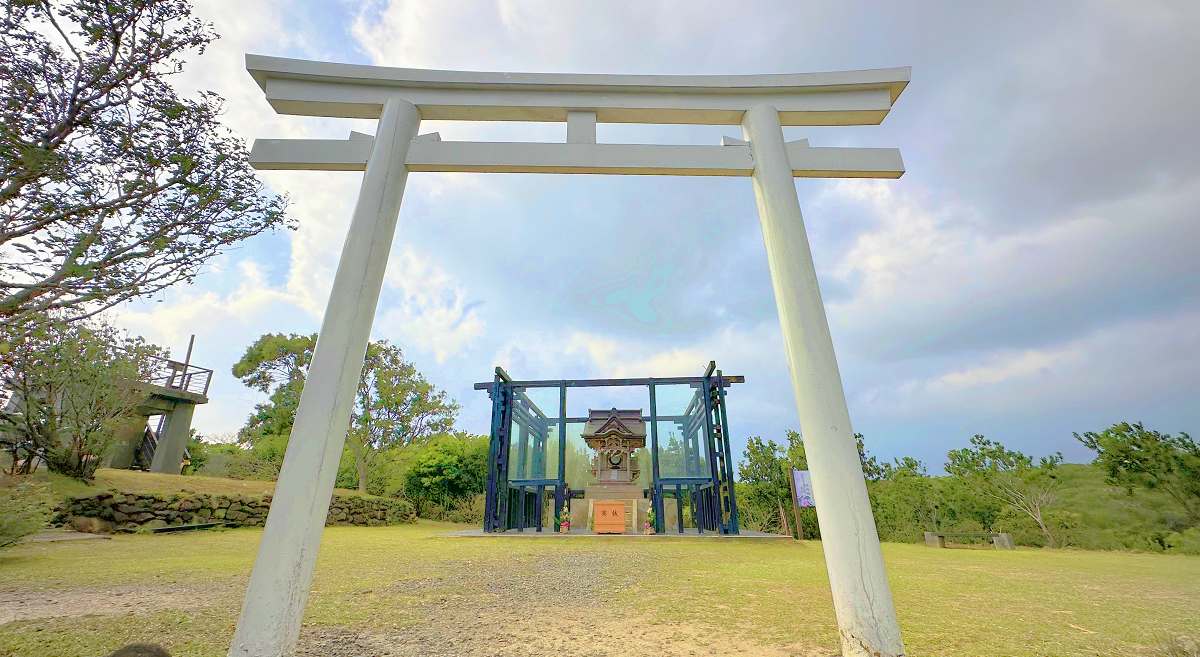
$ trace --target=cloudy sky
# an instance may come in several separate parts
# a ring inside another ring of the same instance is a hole
[[[1129,418],[1164,431],[1200,434],[1200,237],[1199,40],[1200,5],[1190,2],[923,3],[595,2],[308,2],[211,0],[198,9],[224,36],[177,81],[181,89],[214,89],[227,99],[226,123],[244,137],[346,137],[350,129],[373,132],[372,122],[276,116],[244,69],[244,52],[389,66],[502,71],[618,73],[775,73],[912,66],[912,81],[883,126],[787,129],[789,138],[808,137],[813,145],[900,147],[908,172],[898,181],[797,180],[854,424],[874,453],[888,458],[912,453],[938,469],[947,451],[979,432],[1034,454],[1062,451],[1071,461],[1089,458],[1070,435]],[[777,438],[801,424],[792,401],[751,185],[748,179],[420,173],[410,176],[373,335],[398,343],[426,375],[462,403],[461,429],[486,432],[489,403],[470,387],[500,364],[518,378],[693,375],[710,359],[748,379],[729,398],[736,448],[751,434]],[[256,238],[218,260],[192,285],[120,310],[118,322],[181,354],[190,333],[198,336],[194,362],[217,370],[208,405],[196,411],[195,426],[207,436],[229,436],[261,397],[228,374],[245,347],[262,333],[317,330],[360,179],[357,173],[267,172],[269,186],[288,195],[300,230]],[[716,144],[737,127],[599,126],[600,141]],[[562,141],[564,125],[425,123],[448,139]],[[572,406],[609,406],[615,399],[596,394],[572,399]]]

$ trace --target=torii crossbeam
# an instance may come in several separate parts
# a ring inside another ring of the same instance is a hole
[[[806,140],[785,142],[782,126],[879,124],[910,80],[909,68],[778,75],[692,76],[539,74],[420,70],[307,61],[247,54],[247,69],[280,114],[379,119],[374,137],[353,132],[347,140],[255,140],[250,161],[259,169],[363,171],[364,176],[242,610],[230,657],[287,657],[294,651],[359,378],[409,171],[752,176],[778,312],[808,459],[843,652],[848,657],[896,657],[904,652],[793,177],[899,178],[905,170],[897,149],[810,147]],[[417,136],[421,120],[566,122],[566,144],[442,141],[436,133]],[[648,145],[596,143],[596,123],[741,125],[744,139],[724,138],[721,145]]]

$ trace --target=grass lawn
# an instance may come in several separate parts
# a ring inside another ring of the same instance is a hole
[[[819,542],[588,539],[457,538],[444,535],[459,526],[423,522],[414,526],[375,528],[339,527],[327,529],[302,635],[300,654],[326,657],[388,655],[834,655],[836,627]],[[917,545],[888,544],[884,549],[909,655],[920,657],[1157,655],[1157,646],[1172,637],[1200,636],[1200,558],[1155,554],[1038,550],[939,550]],[[166,644],[177,657],[224,657],[261,530],[241,529],[164,535],[123,535],[107,541],[23,545],[0,554],[0,656],[100,657],[123,643],[146,639]]]

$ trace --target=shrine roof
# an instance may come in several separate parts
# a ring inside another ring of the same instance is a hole
[[[582,432],[583,438],[599,435],[612,435],[625,436],[644,439],[646,435],[646,428],[641,409],[613,409],[604,410],[589,410],[588,420]]]

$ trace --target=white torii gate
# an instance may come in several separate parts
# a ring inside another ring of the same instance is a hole
[[[258,169],[336,170],[365,172],[231,649],[229,657],[289,657],[296,643],[405,186],[408,171],[752,176],[797,408],[802,427],[843,653],[846,657],[897,657],[904,651],[793,177],[898,178],[905,172],[898,149],[810,147],[806,140],[785,142],[782,126],[880,124],[911,77],[909,68],[779,75],[691,76],[494,73],[406,69],[308,61],[247,54],[247,69],[280,114],[379,119],[375,137],[352,132],[348,140],[255,140],[251,162]],[[567,143],[492,143],[441,141],[437,133],[417,136],[421,120],[567,122]],[[597,144],[596,123],[741,125],[744,139],[723,138],[721,146]]]

